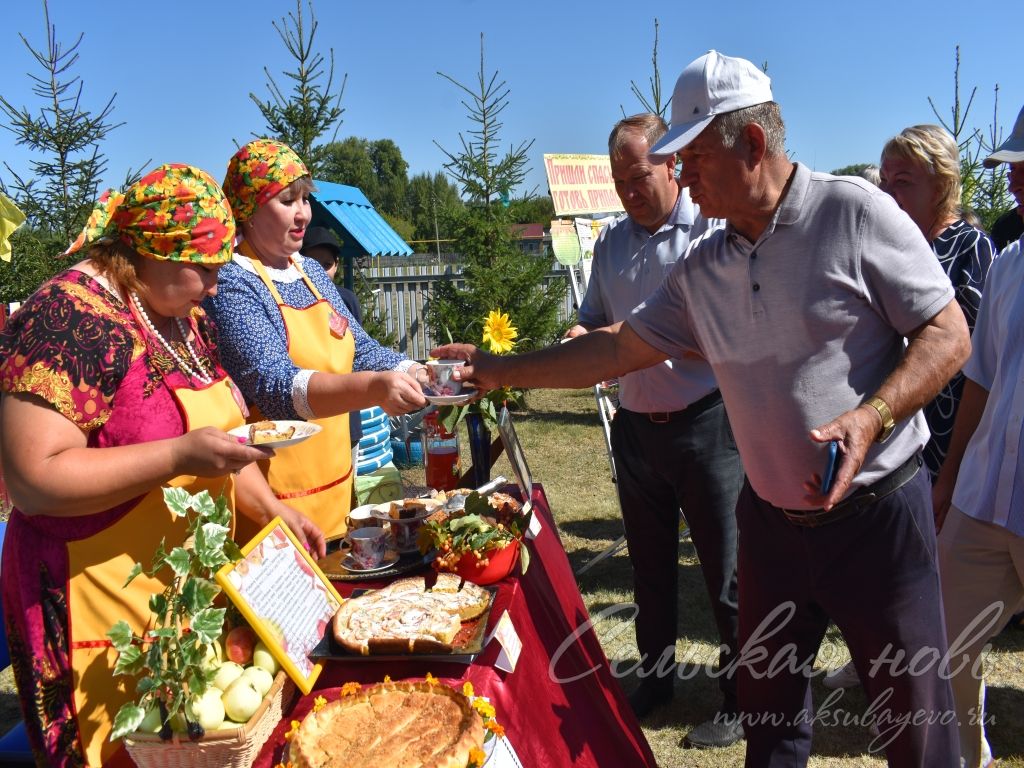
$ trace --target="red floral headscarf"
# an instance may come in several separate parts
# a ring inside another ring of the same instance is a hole
[[[259,139],[248,143],[231,158],[223,186],[235,218],[239,223],[249,220],[258,208],[274,197],[295,180],[310,175],[306,165],[291,148],[279,141],[268,139]]]
[[[219,265],[231,260],[236,226],[222,190],[208,174],[198,168],[181,164],[165,164],[154,170],[122,193],[110,189],[100,197],[82,232],[63,255],[69,255],[92,243],[119,239],[143,256],[157,260]]]

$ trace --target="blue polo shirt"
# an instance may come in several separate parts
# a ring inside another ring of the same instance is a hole
[[[682,189],[666,222],[653,234],[625,214],[603,228],[596,242],[591,275],[578,315],[579,322],[588,327],[602,327],[626,320],[633,309],[654,292],[685,252],[690,242],[708,228],[707,221],[697,213],[686,189]],[[687,359],[671,359],[657,365],[619,377],[619,402],[626,409],[643,413],[679,411],[717,388],[711,368],[702,358],[692,356]]]

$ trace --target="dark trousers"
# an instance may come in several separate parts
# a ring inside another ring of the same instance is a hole
[[[936,543],[928,472],[920,471],[904,486],[859,513],[820,527],[802,527],[787,521],[781,511],[759,498],[745,483],[737,509],[740,532],[740,656],[737,662],[740,703],[745,719],[747,768],[793,768],[806,765],[811,748],[812,712],[820,728],[856,717],[865,728],[871,726],[870,712],[882,735],[869,748],[886,755],[890,766],[901,768],[959,768],[958,736],[949,681],[941,675],[938,661],[947,649],[936,555]],[[842,631],[867,694],[867,710],[855,711],[840,698],[814,714],[810,684],[811,667],[830,618]],[[903,656],[895,667],[888,661],[872,672],[875,661]],[[781,609],[775,620],[765,627],[766,618]]]
[[[720,395],[717,391],[678,413],[667,423],[652,423],[648,416],[619,408],[612,425],[611,437],[626,537],[634,575],[634,599],[638,608],[635,629],[644,672],[652,670],[666,651],[673,660],[677,633],[679,512],[682,508],[698,556],[722,647],[719,664],[724,668],[736,651],[737,624],[736,535],[735,503],[743,481],[743,470]],[[734,712],[736,705],[736,679],[723,676],[719,680],[725,699],[723,711]],[[665,677],[668,686],[674,678]]]

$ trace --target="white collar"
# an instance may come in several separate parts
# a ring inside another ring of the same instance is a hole
[[[301,281],[302,275],[295,265],[303,263],[304,257],[297,251],[292,258],[292,262],[284,270],[263,265],[269,277],[275,282],[285,284]],[[243,255],[235,252],[232,261],[250,274],[258,274],[251,260]]]

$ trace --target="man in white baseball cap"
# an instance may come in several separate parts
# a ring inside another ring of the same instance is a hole
[[[745,59],[726,56],[713,50],[686,66],[677,81],[672,100],[672,115],[670,130],[651,150],[652,156],[670,156],[696,138],[718,115],[773,101],[769,78],[765,73]]]
[[[968,640],[958,651],[964,658],[953,666],[952,684],[960,730],[961,757],[965,768],[984,768],[992,757],[983,727],[984,689],[978,661],[990,639],[1003,628],[1024,597],[1024,577],[1015,565],[1024,561],[1024,509],[1019,496],[1024,485],[1024,454],[1018,449],[1024,439],[1024,425],[1019,415],[1019,404],[1024,401],[1024,351],[1018,330],[1024,323],[1024,240],[1020,239],[1007,245],[992,265],[973,334],[973,353],[964,368],[965,384],[949,450],[936,484],[934,496],[937,525],[941,527],[938,542],[943,602],[950,641],[964,633]],[[1009,163],[1008,186],[1017,203],[1017,212],[1024,217],[1024,112],[1022,108],[1010,137],[983,162],[986,167]]]
[[[888,195],[861,179],[816,173],[786,156],[782,118],[767,77],[749,62],[712,51],[685,68],[673,95],[673,128],[651,151],[657,158],[676,153],[682,164],[680,180],[706,217],[725,218],[726,225],[693,242],[658,288],[622,322],[593,330],[564,344],[524,355],[494,357],[468,345],[446,345],[431,354],[465,359],[460,378],[482,386],[580,387],[676,358],[700,357],[709,363],[719,386],[748,477],[737,504],[739,535],[739,653],[721,673],[737,674],[740,714],[747,738],[746,765],[760,768],[805,767],[811,750],[813,664],[830,619],[842,629],[881,732],[874,749],[884,749],[890,765],[960,768],[950,682],[941,675],[938,660],[947,650],[939,590],[930,484],[920,453],[929,435],[921,410],[962,365],[971,350],[967,326],[948,279],[918,228]],[[823,479],[831,441],[837,442],[839,463],[830,486]]]

